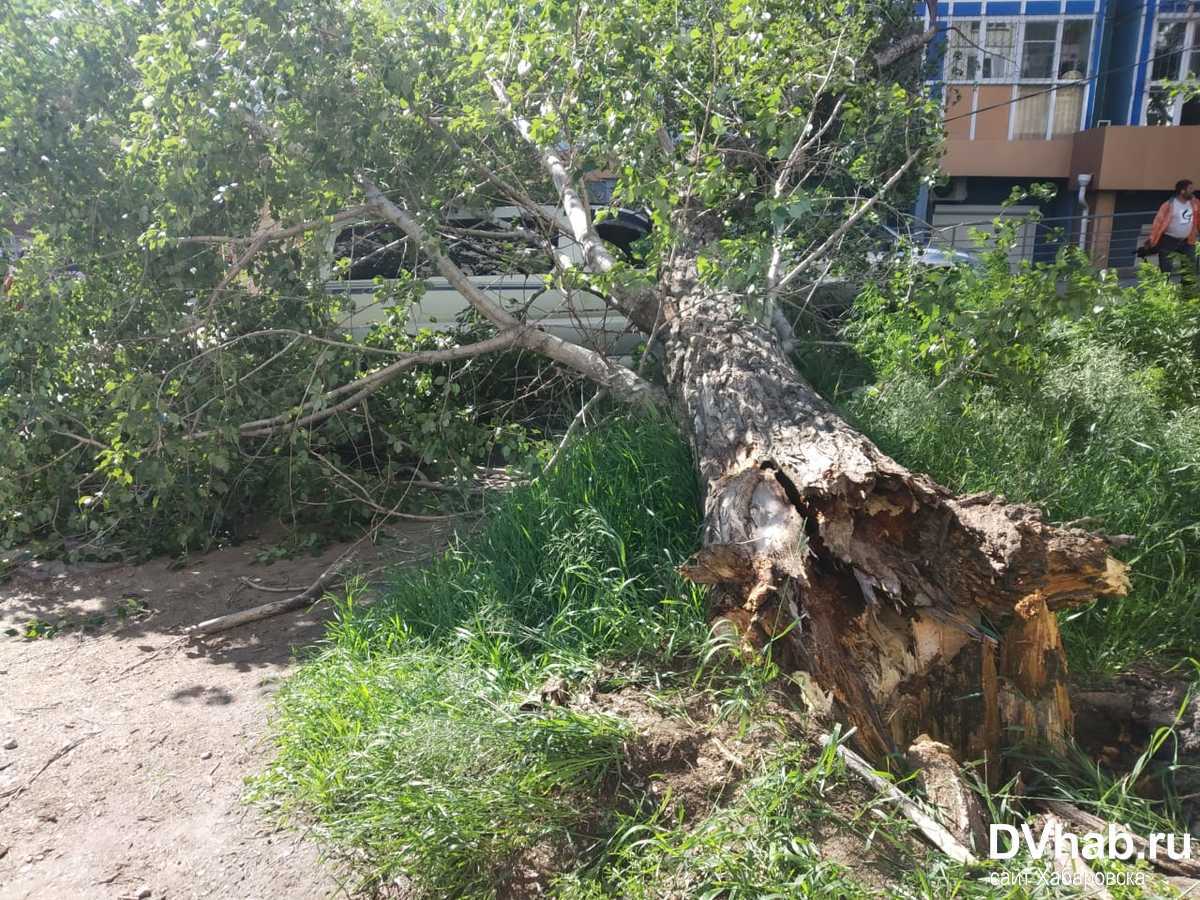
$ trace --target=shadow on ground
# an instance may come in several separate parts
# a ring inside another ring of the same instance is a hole
[[[162,635],[186,641],[185,654],[244,671],[286,663],[295,653],[320,641],[329,606],[320,602],[310,609],[243,625],[235,630],[201,639],[186,639],[188,628],[202,621],[275,601],[304,591],[347,547],[334,544],[318,554],[262,564],[261,542],[248,543],[189,558],[183,565],[165,557],[140,564],[33,562],[20,565],[0,586],[0,645],[11,642],[29,645],[45,641],[85,643],[101,639],[132,642],[148,657],[163,651]],[[425,561],[445,543],[453,527],[415,524],[395,529],[377,546],[367,545],[357,553],[350,571],[378,578],[382,565]]]

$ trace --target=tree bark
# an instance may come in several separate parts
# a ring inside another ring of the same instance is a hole
[[[1126,592],[1125,567],[1109,555],[1107,541],[1086,532],[1047,524],[1037,510],[986,494],[957,497],[930,479],[905,469],[846,423],[799,375],[768,330],[739,312],[737,299],[702,289],[692,261],[678,257],[664,277],[665,367],[672,404],[691,442],[705,491],[703,547],[682,570],[693,581],[710,585],[713,617],[732,624],[749,647],[766,648],[837,719],[855,727],[854,745],[875,762],[906,748],[922,733],[949,746],[959,761],[982,760],[991,783],[1001,777],[1000,752],[1023,741],[1061,748],[1072,727],[1063,649],[1054,612],[1066,606]]]

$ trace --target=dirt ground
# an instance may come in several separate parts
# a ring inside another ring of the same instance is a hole
[[[0,898],[217,898],[297,900],[346,894],[302,836],[277,829],[243,801],[246,777],[261,771],[270,754],[265,740],[274,692],[295,661],[295,652],[319,639],[325,606],[260,622],[200,641],[181,639],[185,627],[208,618],[283,598],[287,593],[259,591],[247,583],[302,590],[346,548],[332,545],[320,555],[263,564],[265,545],[260,542],[197,556],[178,569],[167,559],[140,565],[25,563],[0,587]],[[363,567],[379,560],[423,559],[442,543],[447,528],[415,523],[361,557]],[[29,621],[71,625],[47,638],[27,639]]]

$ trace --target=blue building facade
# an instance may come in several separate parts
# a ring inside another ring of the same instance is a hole
[[[1165,194],[1180,177],[1200,181],[1200,99],[1181,89],[1200,78],[1200,4],[1161,0],[986,0],[938,4],[937,35],[928,52],[930,87],[944,103],[947,142],[941,168],[945,179],[919,214],[941,229],[993,219],[1014,187],[1048,181],[1058,189],[1054,199],[1040,205],[1054,227],[1031,232],[1021,246],[1027,258],[1052,253],[1064,234],[1088,248],[1099,265],[1129,265],[1132,251]]]

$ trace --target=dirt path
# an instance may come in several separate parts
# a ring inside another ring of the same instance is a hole
[[[260,771],[270,752],[264,741],[273,692],[294,662],[293,651],[319,639],[324,608],[257,623],[200,644],[178,640],[181,629],[198,621],[286,596],[254,590],[240,579],[257,579],[264,585],[305,587],[345,548],[331,545],[322,555],[262,565],[255,560],[262,547],[241,546],[198,557],[177,570],[165,559],[138,566],[24,566],[0,588],[0,898],[220,898],[290,900],[335,896],[344,893],[310,846],[293,833],[277,831],[242,800],[245,777]],[[422,524],[397,537],[397,544],[372,550],[386,558],[424,558],[441,539],[439,530]],[[32,640],[5,632],[36,619],[76,623],[50,639]]]

